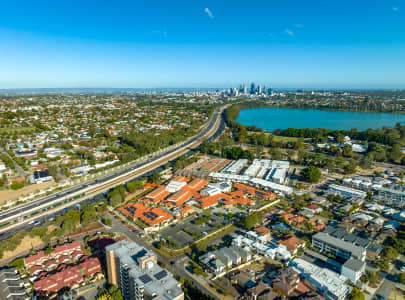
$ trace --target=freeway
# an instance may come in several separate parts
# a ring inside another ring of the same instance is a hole
[[[211,119],[201,132],[177,147],[163,152],[140,163],[129,166],[110,175],[84,183],[42,198],[23,204],[0,213],[0,234],[8,232],[12,229],[21,228],[26,228],[20,225],[30,225],[28,222],[64,209],[72,205],[85,200],[91,197],[95,197],[108,191],[118,185],[123,184],[149,173],[168,162],[172,161],[196,148],[205,140],[217,135],[224,127],[222,115],[225,107],[221,107],[216,110]],[[0,240],[6,238],[3,236],[9,236],[9,234],[0,235]]]

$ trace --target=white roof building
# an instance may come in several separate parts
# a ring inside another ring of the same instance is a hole
[[[321,293],[330,299],[345,300],[349,294],[351,290],[350,286],[345,283],[349,280],[344,276],[336,273],[330,270],[316,266],[300,258],[297,258],[290,262],[290,265],[308,281],[312,285]]]
[[[174,181],[174,180],[169,182],[165,189],[169,192],[172,193],[174,193],[178,191],[188,183],[180,181]]]

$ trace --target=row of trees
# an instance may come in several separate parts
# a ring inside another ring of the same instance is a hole
[[[112,191],[107,194],[107,198],[109,205],[115,207],[119,205],[125,200],[127,192],[133,193],[142,188],[143,188],[143,181],[138,181],[140,182],[136,182],[130,183],[125,186],[121,185],[116,187]]]

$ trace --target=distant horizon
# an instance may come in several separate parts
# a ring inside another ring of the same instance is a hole
[[[0,36],[2,43],[0,50],[0,89],[34,88],[104,88],[130,86],[149,88],[171,87],[192,88],[209,88],[232,87],[241,82],[268,83],[280,89],[405,89],[405,4],[398,0],[376,1],[357,0],[326,1],[314,0],[309,2],[296,0],[282,1],[253,0],[248,3],[240,0],[204,1],[140,1],[118,0],[113,2],[105,0],[36,1],[17,0],[0,2],[0,10],[6,12],[0,20]]]
[[[197,91],[208,91],[212,92],[217,90],[221,91],[233,88],[237,88],[240,86],[235,86],[231,87],[134,87],[84,87],[64,87],[60,88],[56,87],[49,88],[45,87],[31,88],[0,88],[0,95],[12,93],[17,94],[21,93],[34,94],[38,94],[42,91],[50,93],[59,93],[72,91],[83,92],[86,90],[97,92],[97,90],[104,90],[114,92],[123,92],[136,91],[140,92],[145,91],[164,91],[171,92],[169,91],[177,92],[188,91],[192,92]],[[355,92],[388,91],[405,91],[405,88],[315,88],[301,88],[299,87],[283,88],[272,87],[272,90],[280,92],[287,91],[285,92],[304,91],[331,91],[342,92],[347,91]]]

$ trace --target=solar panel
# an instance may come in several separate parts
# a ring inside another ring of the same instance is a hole
[[[167,274],[166,270],[163,270],[159,272],[154,275],[154,277],[158,280],[160,280],[164,278]]]
[[[144,283],[142,284],[147,284],[147,283],[152,281],[152,279],[146,274],[139,277],[139,279]]]

